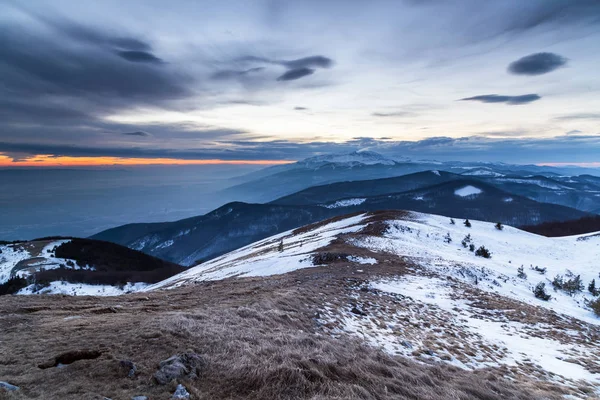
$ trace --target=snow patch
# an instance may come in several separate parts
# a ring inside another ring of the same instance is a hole
[[[349,261],[361,264],[368,264],[370,265],[377,264],[377,260],[373,258],[369,257],[350,256],[348,259]]]
[[[156,246],[155,249],[160,249],[169,247],[173,245],[174,244],[174,240],[168,240]]]
[[[27,286],[16,293],[19,295],[52,294],[60,294],[76,296],[115,296],[143,290],[148,284],[140,282],[136,283],[127,283],[122,289],[116,286],[106,285],[95,285],[80,283],[73,283],[61,281],[54,281],[44,288],[39,288],[34,284]]]
[[[356,206],[364,203],[367,200],[364,198],[355,198],[351,199],[346,199],[337,201],[334,203],[327,205],[322,206],[329,209],[332,209],[344,207]]]
[[[482,193],[482,190],[476,187],[469,185],[456,190],[455,190],[454,194],[458,196],[463,197],[475,196]]]
[[[448,287],[448,283],[440,279],[421,276],[408,276],[400,280],[391,280],[372,283],[372,287],[382,291],[406,296],[423,303],[436,306],[454,316],[453,325],[463,325],[465,330],[479,337],[489,346],[497,346],[506,350],[504,356],[495,361],[500,365],[516,366],[520,364],[531,363],[541,366],[549,372],[574,380],[584,379],[590,381],[600,383],[600,375],[591,373],[582,366],[569,361],[567,354],[572,354],[578,350],[577,346],[565,345],[556,340],[529,335],[524,328],[524,324],[512,321],[505,321],[482,316],[480,310],[471,306],[469,302],[463,299],[457,299],[455,291]]]

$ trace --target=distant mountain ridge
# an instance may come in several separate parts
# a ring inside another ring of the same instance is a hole
[[[269,202],[314,186],[347,181],[362,181],[395,177],[424,171],[435,170],[450,172],[456,174],[486,179],[506,177],[528,177],[539,175],[549,178],[566,181],[576,173],[596,171],[600,176],[600,171],[578,168],[561,168],[530,165],[512,165],[503,163],[450,161],[444,162],[429,160],[412,160],[403,157],[391,159],[373,151],[360,151],[350,153],[322,155],[313,157],[293,163],[266,168],[232,180],[232,186],[222,191],[223,194],[246,202]],[[557,196],[548,196],[556,203],[573,207],[578,202],[572,201],[568,204],[563,204]],[[587,175],[592,181],[594,176]],[[286,182],[282,186],[279,182]]]
[[[327,218],[354,212],[399,209],[451,215],[457,218],[473,218],[516,225],[528,225],[557,220],[561,221],[585,217],[587,213],[558,205],[539,203],[524,197],[505,192],[493,186],[475,179],[435,170],[416,174],[408,178],[385,179],[386,185],[369,186],[369,182],[360,182],[357,186],[350,182],[346,184],[350,189],[338,191],[337,187],[345,183],[335,184],[336,190],[328,190],[328,186],[310,189],[299,195],[285,198],[267,204],[229,203],[205,215],[169,223],[151,224],[131,224],[101,232],[91,238],[115,242],[146,253],[187,266],[212,258],[250,243],[280,232]],[[480,192],[476,195],[461,196],[459,191],[466,187],[474,187]],[[363,196],[371,190],[378,195]],[[305,201],[289,200],[302,197]],[[350,193],[362,196],[344,196]],[[383,193],[375,191],[378,186]],[[415,180],[419,183],[415,189]]]

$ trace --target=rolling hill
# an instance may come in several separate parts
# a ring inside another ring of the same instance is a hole
[[[147,284],[157,282],[182,271],[183,267],[113,243],[89,239],[71,238],[49,239],[7,243],[0,245],[0,294],[10,294],[59,293],[75,295],[114,295],[138,289]]]
[[[260,277],[269,283],[269,276],[280,280],[283,274],[291,274],[301,281],[343,275],[350,283],[346,302],[324,296],[316,318],[320,327],[332,337],[353,336],[392,355],[399,355],[417,360],[458,366],[463,369],[504,368],[507,374],[527,374],[536,380],[552,382],[577,391],[585,386],[583,397],[596,393],[600,377],[600,360],[597,341],[588,339],[598,335],[600,324],[600,305],[595,316],[591,304],[600,293],[591,293],[586,289],[593,280],[598,281],[597,255],[600,248],[600,233],[556,238],[548,238],[505,226],[500,229],[493,223],[471,220],[471,227],[450,223],[449,217],[421,213],[388,211],[339,217],[282,233],[239,249],[143,289],[148,292],[206,284],[222,280]],[[487,257],[469,249],[468,244],[486,248],[492,253]],[[575,290],[567,289],[567,282],[582,282]],[[540,286],[545,297],[536,294]]]

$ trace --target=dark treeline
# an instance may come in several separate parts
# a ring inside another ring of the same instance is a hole
[[[537,225],[522,226],[520,229],[533,233],[549,237],[555,237],[575,235],[596,232],[600,231],[600,215],[598,216],[584,217],[579,219],[560,222],[547,222]]]

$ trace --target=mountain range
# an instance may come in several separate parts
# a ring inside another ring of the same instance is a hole
[[[550,189],[554,187],[564,190],[575,190],[575,197],[583,195],[590,196],[593,204],[595,194],[600,194],[600,178],[597,170],[577,167],[555,167],[531,165],[514,165],[502,163],[449,161],[443,162],[430,160],[390,159],[372,151],[360,151],[347,154],[335,154],[312,157],[295,163],[270,167],[233,179],[231,187],[223,190],[223,194],[244,202],[268,202],[297,192],[310,187],[344,181],[361,181],[395,177],[430,170],[445,171],[486,180],[496,178],[510,186],[510,179],[524,179],[528,181],[517,183],[534,185],[533,189],[541,188]],[[565,203],[561,202],[561,196],[546,196],[550,201],[540,197],[540,201],[546,201],[573,207],[578,202],[568,199],[573,194],[564,196]],[[551,179],[548,183],[543,182],[544,178]],[[530,194],[535,195],[535,190],[531,190]],[[543,178],[536,180],[535,175]],[[273,184],[279,181],[283,184]]]
[[[365,152],[308,159],[295,164],[273,167],[255,173],[247,184],[261,186],[260,182],[268,182],[280,192],[287,192],[294,175],[299,186],[306,184],[305,175],[318,181],[326,175],[341,181],[306,188],[263,204],[238,202],[230,203],[204,215],[167,223],[129,224],[98,233],[91,238],[114,242],[181,265],[191,266],[271,235],[327,218],[352,212],[400,209],[447,215],[457,218],[471,218],[514,225],[533,225],[546,222],[578,219],[595,212],[600,198],[600,179],[590,175],[565,177],[549,171],[550,178],[543,175],[533,175],[522,166],[493,165],[489,164],[468,167],[455,163],[447,165],[460,174],[439,169],[444,163],[436,163],[437,168],[393,177],[364,180],[343,180],[351,176],[355,178],[375,173],[379,175],[397,173],[398,169],[431,167],[435,164],[409,163],[389,160],[375,153]],[[279,179],[285,179],[286,184],[278,186]],[[535,201],[541,198],[550,202]]]

